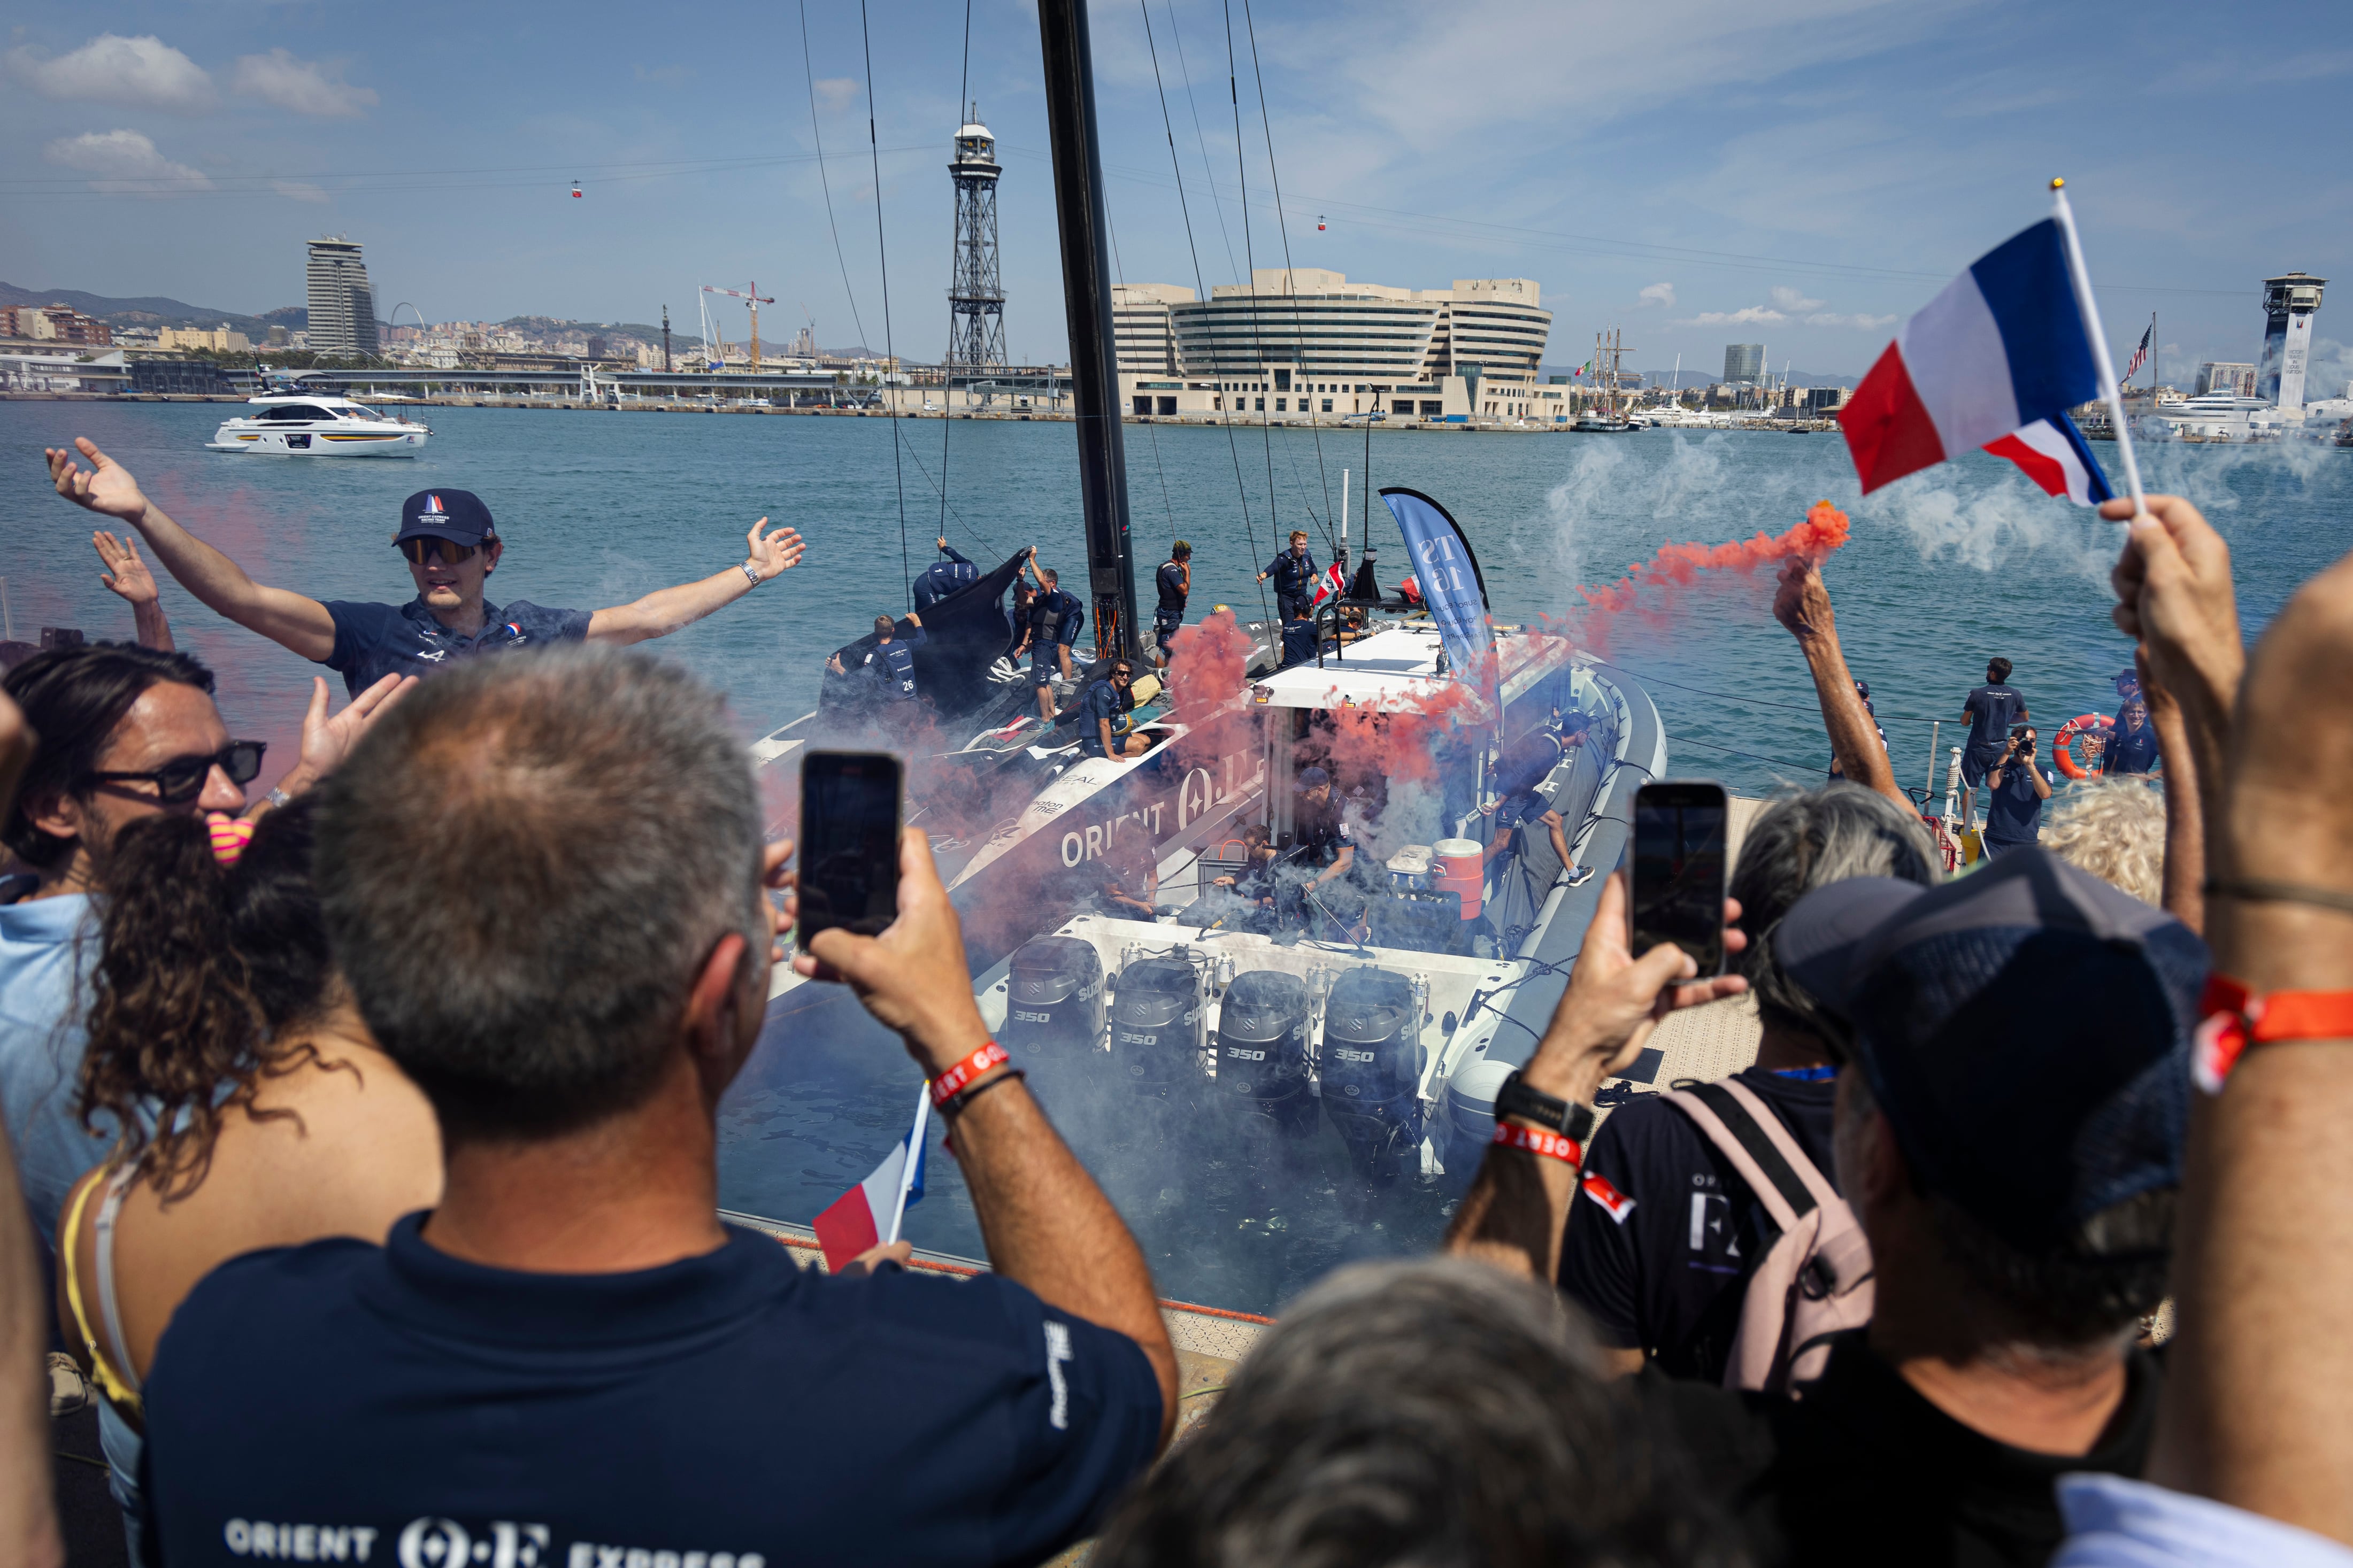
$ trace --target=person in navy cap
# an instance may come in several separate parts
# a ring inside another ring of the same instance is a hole
[[[628,644],[668,635],[712,613],[798,563],[806,547],[793,528],[767,529],[765,516],[748,531],[744,561],[704,579],[656,591],[628,605],[595,610],[553,609],[517,599],[501,606],[485,599],[485,585],[504,551],[489,509],[476,495],[460,489],[421,490],[405,500],[392,542],[407,563],[417,595],[403,605],[316,600],[290,590],[257,584],[235,561],[179,526],[141,491],[136,478],[84,437],[74,445],[93,468],[85,472],[65,448],[45,449],[58,493],[95,512],[120,519],[137,529],[174,579],[210,609],[305,658],[341,672],[353,697],[388,674],[426,675],[464,658],[571,640]]]

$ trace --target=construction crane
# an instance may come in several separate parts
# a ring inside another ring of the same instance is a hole
[[[751,367],[755,374],[762,368],[757,321],[758,306],[763,303],[775,303],[773,297],[761,297],[756,294],[756,282],[753,282],[746,292],[704,285],[702,292],[746,300],[749,303],[751,329],[750,345]]]

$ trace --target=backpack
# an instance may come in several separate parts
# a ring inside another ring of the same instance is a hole
[[[1778,1118],[1749,1087],[1729,1079],[1672,1091],[1665,1096],[1726,1157],[1772,1220],[1777,1231],[1749,1271],[1723,1382],[1726,1388],[1785,1392],[1819,1376],[1827,1363],[1833,1337],[1869,1322],[1873,1304],[1873,1265],[1866,1237],[1848,1205],[1810,1161]]]

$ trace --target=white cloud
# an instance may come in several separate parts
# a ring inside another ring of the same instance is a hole
[[[860,85],[854,78],[817,79],[814,84],[815,94],[821,108],[828,112],[839,112],[856,100],[860,92]]]
[[[1894,324],[1898,319],[1894,314],[1873,315],[1862,313],[1842,314],[1828,312],[1816,312],[1802,318],[1805,325],[1829,327],[1844,327],[1863,330],[1883,328]]]
[[[1770,291],[1775,307],[1783,311],[1800,314],[1819,310],[1825,302],[1821,300],[1805,298],[1799,289],[1783,286],[1775,286]]]
[[[1672,323],[1677,326],[1723,326],[1793,324],[1820,327],[1870,329],[1891,325],[1898,319],[1892,315],[1844,314],[1820,310],[1824,301],[1804,296],[1800,291],[1785,286],[1771,289],[1774,306],[1753,305],[1731,311],[1710,311]]]
[[[1787,321],[1789,318],[1780,311],[1759,306],[1752,306],[1728,312],[1705,312],[1674,324],[1694,326],[1778,324]]]
[[[232,82],[232,91],[301,114],[322,118],[358,118],[380,100],[373,89],[351,86],[341,79],[342,67],[339,63],[303,61],[281,47],[267,54],[239,57]]]
[[[274,179],[270,183],[270,188],[280,195],[295,201],[316,204],[324,204],[330,201],[329,194],[322,187],[314,184]]]
[[[90,175],[92,189],[113,194],[164,195],[212,189],[212,181],[197,169],[166,160],[146,135],[128,129],[54,141],[46,145],[45,155],[49,161]]]
[[[6,57],[9,72],[44,97],[60,100],[85,100],[189,114],[204,113],[216,106],[218,96],[210,77],[186,56],[153,35],[127,37],[108,33],[65,55],[51,58],[31,46],[12,49]]]
[[[1662,281],[1645,287],[1639,291],[1639,298],[1643,305],[1658,305],[1672,309],[1677,301],[1673,284],[1669,281]]]

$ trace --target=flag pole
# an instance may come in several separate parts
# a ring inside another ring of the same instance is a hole
[[[900,1238],[902,1220],[910,1192],[923,1154],[931,1105],[930,1085],[927,1079],[920,1089],[918,1108],[897,1187],[892,1217],[884,1244],[896,1243]]]
[[[2105,401],[2116,437],[2136,518],[2147,512],[2137,463],[2112,362],[2063,179],[2054,177],[2049,184],[2054,198],[2055,216],[2063,237],[2072,283],[2090,342]]]

